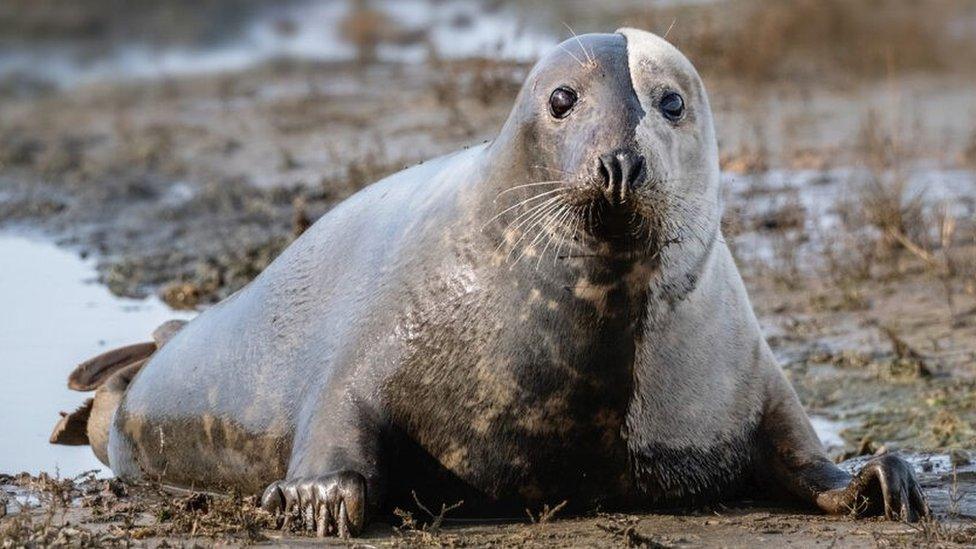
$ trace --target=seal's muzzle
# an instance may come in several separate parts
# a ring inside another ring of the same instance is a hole
[[[630,193],[644,184],[646,177],[646,163],[643,156],[629,149],[619,149],[600,156],[596,163],[597,180],[607,201],[614,205],[622,204],[626,201]]]

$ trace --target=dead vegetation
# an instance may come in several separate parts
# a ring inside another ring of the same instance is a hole
[[[912,526],[918,535],[917,543],[938,547],[945,546],[945,544],[958,544],[962,546],[971,546],[976,544],[976,525],[968,524],[949,524],[944,521],[927,518]]]
[[[892,72],[970,70],[976,66],[976,36],[958,30],[960,22],[974,18],[972,4],[958,0],[935,0],[924,2],[905,0],[871,0],[854,2],[843,0],[785,0],[771,3],[758,0],[737,0],[723,4],[720,14],[706,4],[650,9],[643,7],[630,17],[631,24],[661,32],[671,27],[667,37],[693,59],[701,71],[708,75],[727,75],[755,81],[768,81],[776,79],[836,79],[842,81],[845,77],[868,78],[884,76]],[[738,17],[726,17],[730,13],[742,14]]]
[[[953,324],[961,321],[956,295],[961,291],[966,293],[976,272],[976,256],[972,247],[976,242],[976,227],[971,220],[958,219],[960,209],[946,199],[934,199],[925,193],[930,188],[911,183],[913,149],[894,124],[885,125],[877,113],[871,113],[862,125],[859,144],[865,175],[850,182],[850,192],[840,198],[836,206],[843,222],[842,231],[855,236],[862,241],[843,253],[853,268],[838,265],[837,257],[833,256],[833,267],[860,274],[859,278],[865,281],[874,277],[890,278],[921,271],[934,281],[944,297],[948,316]]]
[[[13,477],[0,474],[0,482],[4,487],[4,493],[11,489],[16,490],[18,503],[14,513],[0,520],[0,547],[72,546],[77,547],[128,546],[139,540],[173,538],[187,539],[192,538],[252,543],[267,539],[262,532],[272,525],[272,518],[258,507],[255,497],[221,496],[199,493],[172,495],[153,485],[126,485],[115,479],[97,479],[90,472],[71,479],[58,479],[42,474],[36,477],[24,474]]]
[[[962,499],[972,485],[971,468],[967,462],[955,482],[935,488],[925,484],[927,492],[946,489],[946,499],[937,501],[937,519],[891,533],[885,522],[861,521],[756,506],[756,502],[724,505],[683,513],[607,514],[554,518],[564,504],[545,507],[540,514],[530,514],[535,522],[450,521],[448,516],[463,504],[443,505],[435,511],[415,498],[416,511],[397,510],[398,527],[375,521],[357,542],[377,546],[479,547],[483,546],[564,547],[615,545],[631,547],[740,546],[762,536],[770,544],[790,543],[805,547],[840,541],[879,538],[900,543],[972,543],[973,528],[960,519],[946,520],[947,513],[969,513],[971,503]],[[312,541],[314,533],[295,520],[287,531],[274,530],[275,518],[257,507],[256,498],[187,492],[173,493],[151,484],[126,485],[116,480],[100,480],[88,474],[71,479],[24,475],[0,477],[1,494],[15,498],[23,504],[13,506],[11,514],[0,518],[0,547],[70,546],[74,547],[199,545],[304,544]]]
[[[412,492],[414,503],[418,510],[422,511],[426,516],[417,519],[412,511],[397,508],[393,509],[393,514],[401,521],[400,525],[392,527],[394,534],[403,542],[408,544],[429,545],[440,545],[439,538],[445,520],[450,512],[455,511],[463,505],[463,500],[450,505],[442,503],[440,510],[436,514],[420,501],[415,492]]]
[[[761,265],[746,276],[750,285],[776,284],[773,299],[782,303],[776,311],[802,318],[787,327],[787,347],[803,340],[814,347],[833,337],[843,342],[822,353],[815,353],[786,367],[804,372],[811,363],[818,372],[841,371],[822,380],[800,376],[806,402],[817,401],[833,410],[843,398],[830,377],[847,380],[843,391],[863,396],[849,416],[857,425],[844,432],[848,443],[844,457],[879,451],[890,445],[942,449],[969,448],[976,442],[972,334],[976,309],[976,228],[973,205],[967,194],[955,200],[949,176],[926,166],[909,125],[892,111],[868,113],[854,141],[857,165],[830,174],[828,179],[840,192],[823,194],[815,200],[827,204],[823,212],[806,212],[806,222],[781,221],[793,194],[787,189],[755,184],[739,197],[774,206],[758,207],[740,203],[739,211],[751,216],[745,223],[745,234],[736,235],[736,249],[759,244],[768,248],[770,257],[750,260]],[[966,534],[930,527],[922,533],[931,544],[966,538]],[[846,321],[849,330],[834,329],[832,324]],[[814,194],[808,182],[803,192]]]
[[[533,515],[532,511],[526,508],[526,513],[529,519],[532,524],[546,524],[551,520],[568,504],[568,500],[564,500],[557,505],[550,507],[549,503],[544,505],[537,515]]]
[[[972,134],[969,139],[969,141],[961,155],[961,165],[971,168],[976,169],[976,129],[974,129]]]
[[[614,542],[630,548],[664,549],[672,546],[657,541],[653,538],[639,532],[636,527],[639,521],[635,516],[616,514],[602,516],[605,520],[597,524],[598,528],[608,534]]]
[[[392,158],[384,139],[378,135],[369,135],[362,143],[355,154],[343,153],[334,150],[330,152],[337,165],[344,165],[344,172],[339,178],[323,178],[320,182],[320,186],[323,193],[335,193],[339,197],[344,198],[353,194],[368,185],[406,167],[406,162],[400,158]]]
[[[768,280],[794,293],[810,290],[807,304],[816,311],[870,311],[871,297],[879,284],[890,285],[923,282],[941,296],[946,318],[951,326],[962,327],[970,323],[976,304],[976,206],[968,196],[954,201],[952,187],[940,180],[944,173],[924,166],[924,158],[913,140],[912,124],[896,111],[871,111],[866,114],[853,141],[856,165],[836,171],[822,172],[823,183],[814,178],[799,184],[766,171],[746,175],[749,184],[735,193],[723,224],[728,242],[749,270],[751,280]],[[759,151],[764,148],[761,142],[755,145]],[[816,187],[837,190],[818,191]]]

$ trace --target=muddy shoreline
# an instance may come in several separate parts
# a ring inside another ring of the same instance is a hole
[[[307,65],[268,67],[230,76],[194,78],[168,83],[168,92],[146,83],[83,89],[39,100],[3,104],[0,131],[4,168],[0,174],[0,230],[38,231],[96,261],[100,281],[121,296],[156,294],[175,307],[198,308],[225,297],[254,277],[310,222],[366,184],[414,162],[487,139],[504,119],[524,65],[490,66],[498,95],[476,98],[472,87],[490,81],[475,62],[450,65],[457,89],[440,90],[436,73],[406,74],[396,66],[379,66],[364,74],[354,67]],[[810,228],[811,219],[837,216],[835,198],[811,201],[805,190],[842,196],[855,179],[848,170],[871,170],[856,141],[841,155],[830,131],[808,141],[785,140],[777,147],[754,147],[755,133],[740,119],[744,90],[718,85],[718,112],[728,187],[726,231],[771,344],[810,413],[843,426],[832,455],[838,459],[893,450],[963,452],[976,448],[976,300],[963,275],[955,283],[952,311],[947,307],[942,282],[920,259],[901,249],[869,266],[869,276],[823,274],[854,269],[854,256],[846,256],[841,268],[825,266],[818,242],[836,237]],[[372,528],[367,543],[400,545],[573,544],[671,546],[749,545],[755,541],[797,540],[801,545],[945,542],[975,535],[957,525],[959,516],[976,516],[976,507],[950,519],[946,494],[952,483],[930,480],[941,522],[920,528],[875,521],[861,522],[775,508],[732,507],[687,514],[612,515],[556,521],[546,525],[450,525],[438,533],[395,530],[396,519]],[[59,526],[50,526],[51,501],[26,512],[34,526],[20,526],[20,536],[66,536],[99,543],[201,539],[210,541],[296,543],[305,540],[254,527],[256,517],[230,512],[202,518],[196,509],[179,529],[159,519],[158,508],[181,508],[163,495],[135,491],[131,498],[118,500],[123,514],[69,506]],[[912,161],[941,173],[970,173],[961,151],[916,149]],[[328,69],[330,82],[347,79],[353,92],[308,94],[316,76]],[[846,105],[864,115],[849,131],[857,137],[873,109],[855,95]],[[395,98],[375,91],[395,76],[403,83]],[[798,115],[785,109],[766,126],[783,128]],[[824,103],[831,102],[836,90],[821,90]],[[191,526],[210,521],[211,531]]]
[[[667,510],[635,514],[614,512],[578,517],[560,517],[558,512],[527,510],[527,519],[502,521],[470,521],[450,519],[449,513],[429,517],[418,507],[398,510],[395,517],[377,518],[360,538],[351,541],[315,539],[312,532],[272,530],[273,519],[256,507],[254,497],[224,496],[173,491],[150,485],[126,485],[114,480],[97,480],[85,475],[75,479],[58,480],[45,476],[0,476],[0,484],[6,497],[7,520],[0,522],[0,536],[25,544],[122,545],[134,543],[153,546],[190,541],[237,545],[268,544],[346,546],[515,546],[750,547],[757,542],[805,547],[828,546],[900,546],[969,544],[976,540],[976,468],[975,464],[952,466],[949,455],[921,454],[912,457],[934,514],[941,518],[912,525],[869,519],[824,516],[807,509],[752,501],[737,501],[698,510]],[[848,470],[861,464],[863,459],[846,463]]]
[[[706,73],[727,183],[725,235],[737,258],[762,326],[809,413],[840,426],[832,456],[838,460],[897,450],[915,455],[934,452],[958,464],[957,479],[922,469],[940,522],[920,527],[828,517],[792,509],[734,505],[680,514],[605,515],[552,521],[546,524],[455,525],[436,533],[402,526],[398,519],[371,529],[366,544],[507,545],[752,546],[757,542],[855,546],[972,543],[976,536],[961,523],[976,518],[976,474],[965,461],[976,459],[976,109],[970,75],[942,69],[921,69],[879,76],[753,80]],[[0,231],[39,233],[95,261],[100,282],[120,296],[158,295],[173,307],[200,309],[225,297],[255,277],[304,227],[365,185],[417,162],[489,139],[501,125],[529,65],[518,60],[440,58],[417,63],[274,60],[238,71],[127,82],[106,81],[27,94],[0,90]],[[261,514],[188,496],[162,495],[153,487],[121,489],[107,481],[84,479],[66,484],[33,477],[1,477],[7,494],[35,492],[36,506],[10,513],[0,526],[10,539],[43,544],[58,540],[73,544],[311,542],[264,529]],[[962,509],[950,510],[952,485],[964,493]]]

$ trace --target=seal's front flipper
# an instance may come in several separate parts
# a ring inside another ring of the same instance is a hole
[[[382,432],[380,415],[371,403],[340,386],[313,395],[304,408],[311,412],[296,427],[291,456],[285,478],[270,485],[262,495],[262,505],[267,511],[284,516],[283,528],[294,518],[300,519],[307,530],[316,530],[319,536],[331,535],[345,538],[358,535],[383,503],[386,487],[381,448]]]
[[[866,463],[856,475],[848,481],[835,488],[823,491],[817,495],[817,503],[820,508],[833,514],[851,513],[857,516],[864,516],[883,513],[887,519],[914,522],[929,515],[929,510],[922,492],[911,465],[895,454],[885,454]]]
[[[871,460],[853,477],[829,460],[794,391],[778,368],[771,373],[762,423],[763,456],[779,485],[801,499],[815,505],[829,514],[851,514],[859,517],[882,513],[890,520],[914,522],[930,513],[912,467],[898,456],[890,454]]]
[[[336,473],[309,478],[277,481],[271,484],[265,491],[262,497],[262,507],[269,512],[284,519],[282,527],[286,527],[294,514],[300,516],[309,530],[313,524],[318,536],[335,535],[344,539],[358,535],[365,527],[367,498],[365,478],[361,474],[350,471],[341,471]]]

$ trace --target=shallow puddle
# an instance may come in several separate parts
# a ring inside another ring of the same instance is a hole
[[[845,442],[841,435],[842,431],[850,426],[850,422],[839,421],[820,415],[810,414],[809,418],[814,429],[825,449],[830,453],[837,450],[843,449]]]
[[[877,174],[862,168],[836,168],[825,170],[771,170],[763,173],[746,175],[723,172],[722,180],[727,192],[727,211],[735,212],[737,221],[742,224],[742,232],[732,235],[737,261],[741,264],[755,263],[775,266],[787,256],[778,247],[784,246],[784,238],[793,232],[803,237],[789,243],[795,257],[802,258],[820,257],[834,239],[838,228],[843,226],[843,209],[846,202],[860,200],[857,190],[869,188]],[[903,201],[917,201],[928,215],[935,217],[945,211],[957,220],[972,219],[976,214],[976,201],[972,196],[972,189],[976,187],[976,171],[919,166],[902,173],[888,172],[882,175],[889,188],[894,188],[892,181],[897,177],[904,177]],[[803,227],[763,227],[767,221],[777,222],[778,216],[796,208],[796,219]],[[869,224],[859,230],[874,230]]]
[[[120,79],[169,77],[242,70],[264,62],[283,58],[325,62],[355,60],[357,48],[343,36],[343,25],[357,20],[353,15],[354,1],[299,0],[290,2],[272,3],[244,17],[228,12],[226,20],[240,19],[239,24],[210,33],[213,40],[200,44],[157,44],[132,40],[109,44],[97,52],[71,43],[37,44],[19,44],[8,48],[0,56],[0,75],[30,75],[44,81],[65,86]],[[566,31],[560,26],[556,34],[529,25],[524,13],[514,5],[502,4],[488,10],[477,0],[378,0],[372,7],[400,31],[400,43],[380,43],[376,54],[382,61],[416,63],[427,61],[432,49],[440,56],[461,57],[485,55],[524,60],[534,58],[555,45]],[[224,10],[236,11],[238,6],[225,2]]]
[[[192,314],[172,311],[155,297],[144,300],[124,299],[113,296],[104,286],[96,283],[93,265],[72,252],[57,248],[54,244],[35,238],[0,234],[0,373],[2,377],[0,411],[0,473],[45,472],[69,477],[94,468],[107,473],[87,446],[75,447],[49,445],[48,438],[61,410],[69,411],[81,404],[88,395],[67,390],[66,378],[75,365],[89,357],[118,345],[147,340],[152,329],[169,318],[190,318]]]

